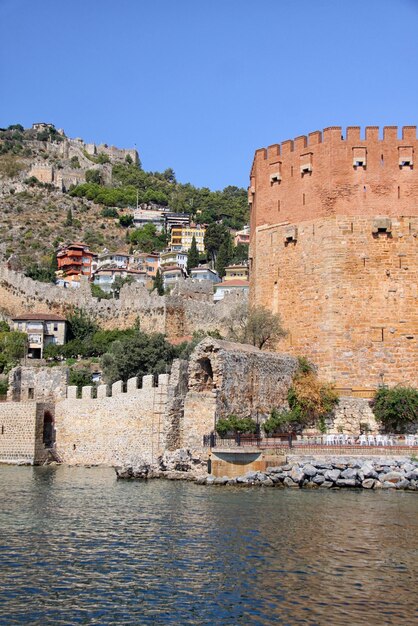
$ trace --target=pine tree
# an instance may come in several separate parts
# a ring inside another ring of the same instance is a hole
[[[197,247],[195,236],[193,235],[192,239],[191,246],[188,252],[187,268],[187,272],[189,276],[191,270],[199,265],[199,253]]]
[[[67,212],[66,223],[65,221],[65,226],[72,226],[73,222],[73,217],[71,208],[69,208]]]
[[[163,294],[164,296],[164,285],[162,276],[160,270],[158,269],[155,277],[153,280],[153,290],[157,290],[158,295],[162,296]]]
[[[225,268],[230,262],[232,258],[232,247],[230,241],[226,240],[221,245],[218,252],[216,262],[216,270],[219,276],[222,278],[225,276]]]

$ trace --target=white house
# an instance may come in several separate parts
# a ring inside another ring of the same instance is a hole
[[[236,279],[237,280],[230,280],[221,282],[214,285],[215,288],[214,299],[215,302],[223,299],[226,294],[233,293],[237,293],[248,294],[249,290],[249,281]]]

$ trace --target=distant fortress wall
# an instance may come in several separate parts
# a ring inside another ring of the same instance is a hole
[[[89,282],[82,279],[80,289],[71,288],[65,289],[52,284],[37,282],[0,264],[0,313],[4,317],[48,311],[65,316],[77,307],[81,308],[98,321],[101,326],[107,329],[132,327],[139,317],[142,331],[166,333],[169,339],[177,339],[192,335],[194,331],[201,330],[226,332],[230,321],[231,313],[239,304],[247,301],[244,295],[229,294],[221,301],[214,304],[212,294],[203,290],[201,284],[190,280],[180,281],[170,295],[160,296],[154,292],[149,293],[144,285],[138,284],[125,285],[121,290],[119,299],[100,300],[92,296]]]

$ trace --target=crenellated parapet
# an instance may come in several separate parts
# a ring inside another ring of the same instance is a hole
[[[328,217],[332,215],[418,215],[418,206],[415,200],[418,192],[418,173],[416,161],[418,146],[416,126],[405,126],[400,129],[395,126],[384,127],[382,132],[375,126],[366,127],[364,133],[356,126],[348,127],[344,134],[341,127],[333,126],[272,145],[256,151],[250,176],[249,199],[251,210],[251,221],[253,228],[261,225],[287,221],[295,223],[316,217]]]
[[[83,401],[90,401],[103,400],[109,398],[115,398],[119,396],[123,398],[132,397],[139,399],[143,396],[147,396],[157,391],[161,394],[165,393],[171,377],[167,374],[161,374],[156,377],[152,375],[147,375],[142,377],[132,377],[125,383],[120,380],[115,382],[111,385],[101,384],[96,387],[92,386],[84,386],[81,390],[81,396],[78,395],[78,390],[77,386],[67,386],[66,400]]]
[[[367,126],[362,134],[360,126],[351,126],[346,128],[346,132],[344,136],[342,127],[334,126],[325,128],[321,131],[314,131],[306,135],[302,135],[290,140],[285,140],[278,144],[273,144],[267,147],[256,150],[255,155],[255,161],[261,159],[266,159],[270,160],[279,156],[283,156],[292,152],[299,152],[307,148],[313,149],[320,144],[348,146],[359,143],[367,148],[367,144],[373,145],[377,143],[381,146],[387,145],[391,147],[395,144],[403,145],[405,142],[409,144],[417,144],[417,126],[404,126],[400,128],[396,126],[385,126],[382,130],[382,136],[378,126]]]

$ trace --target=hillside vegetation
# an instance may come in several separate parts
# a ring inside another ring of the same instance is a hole
[[[105,247],[111,250],[128,249],[125,230],[119,226],[118,219],[102,217],[102,207],[94,203],[73,198],[67,194],[35,187],[21,193],[0,198],[0,251],[4,259],[13,258],[13,268],[26,271],[36,263],[46,268],[51,262],[51,256],[61,242],[83,241],[98,251]]]
[[[13,266],[27,273],[36,265],[47,270],[51,263],[51,256],[59,244],[74,241],[83,241],[98,253],[104,249],[128,251],[131,246],[138,247],[141,238],[135,234],[130,216],[137,202],[153,207],[160,206],[167,207],[174,212],[188,212],[195,221],[210,224],[221,223],[227,228],[240,229],[248,220],[247,195],[245,189],[230,186],[219,192],[178,182],[172,169],[168,168],[163,172],[146,172],[127,155],[125,162],[112,162],[107,155],[101,153],[93,157],[84,153],[68,159],[58,156],[56,149],[67,138],[52,127],[40,132],[16,124],[0,130],[0,255],[5,259],[13,258]],[[39,161],[59,169],[65,167],[76,168],[85,174],[86,182],[70,189],[65,193],[28,175],[31,166]],[[7,187],[1,188],[2,181],[7,183]]]
[[[247,193],[244,189],[233,186],[228,186],[222,191],[212,191],[207,188],[197,188],[190,184],[177,183],[173,170],[169,169],[162,173],[156,172],[146,172],[139,166],[130,163],[114,165],[112,169],[112,185],[104,185],[98,180],[79,185],[70,191],[71,196],[86,198],[107,206],[124,207],[134,207],[138,198],[139,203],[151,203],[162,206],[168,206],[175,212],[185,212],[191,214],[194,219],[202,223],[213,223],[220,220],[228,227],[237,229],[242,228],[248,219]]]

